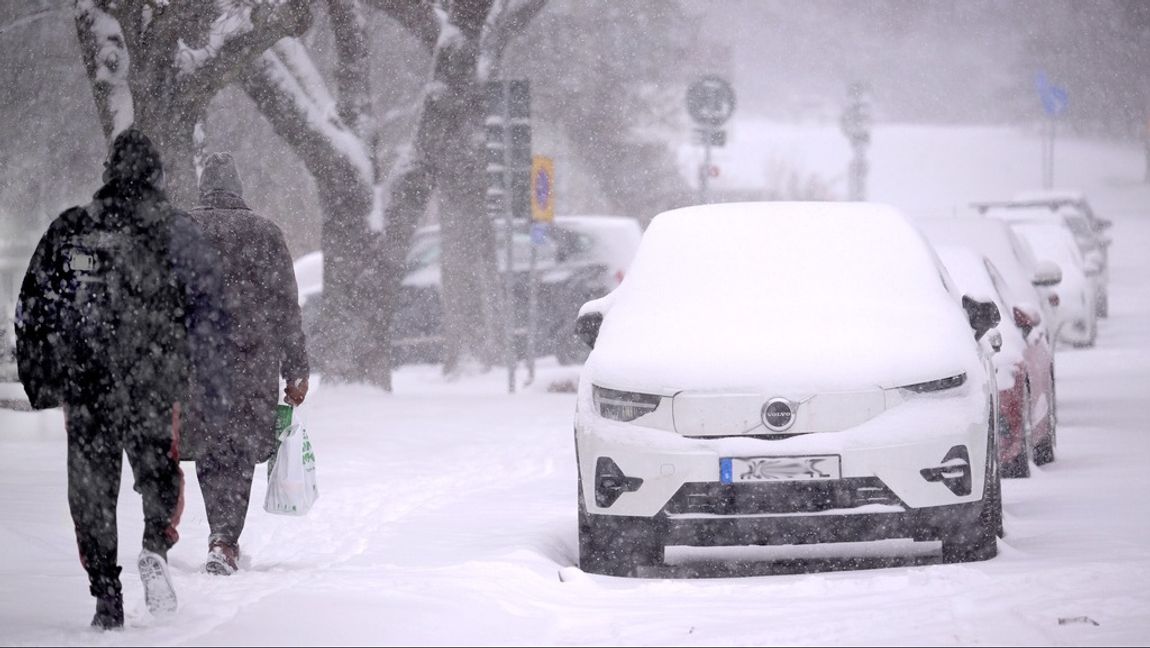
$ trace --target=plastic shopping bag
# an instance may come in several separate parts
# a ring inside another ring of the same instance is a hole
[[[275,514],[302,516],[308,512],[318,497],[315,454],[303,425],[298,421],[288,422],[285,429],[280,433],[278,449],[269,462],[268,469],[268,485],[264,506],[267,512]]]

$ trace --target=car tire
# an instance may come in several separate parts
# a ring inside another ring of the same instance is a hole
[[[608,516],[589,514],[585,507],[581,482],[578,491],[579,527],[578,531],[579,547],[579,566],[584,572],[614,576],[636,576],[638,568],[659,565],[664,561],[664,546],[657,519],[625,516]]]
[[[972,562],[988,560],[997,555],[997,539],[1004,536],[1000,473],[996,461],[997,449],[992,447],[989,453],[983,500],[970,506],[977,507],[976,523],[969,526],[958,521],[942,539],[942,560],[947,563]]]
[[[1090,313],[1087,318],[1086,326],[1088,333],[1086,339],[1080,341],[1072,342],[1072,346],[1079,348],[1090,348],[1095,347],[1098,330],[1097,317],[1094,313]]]
[[[1026,422],[1026,415],[1024,412],[1022,443],[1022,451],[1011,460],[1001,465],[1001,475],[1005,478],[1030,478],[1030,456],[1029,433]],[[1003,415],[999,414],[999,426],[1007,426],[1008,423]]]
[[[1052,463],[1055,459],[1055,451],[1053,438],[1048,438],[1035,446],[1034,451],[1034,461],[1036,465],[1040,466]]]

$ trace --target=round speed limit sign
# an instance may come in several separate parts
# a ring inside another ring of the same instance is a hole
[[[687,106],[689,114],[698,123],[705,126],[717,127],[726,122],[732,114],[735,108],[735,96],[732,86],[724,79],[716,75],[705,75],[690,85],[687,94]]]

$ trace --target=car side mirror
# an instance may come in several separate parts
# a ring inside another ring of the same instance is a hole
[[[1055,263],[1048,261],[1039,261],[1036,266],[1034,275],[1032,279],[1032,284],[1041,287],[1047,287],[1056,285],[1060,283],[1062,279],[1062,273],[1060,267]]]
[[[975,339],[979,340],[989,331],[999,324],[1001,315],[996,304],[990,301],[979,301],[965,295],[962,299],[962,305],[968,316],[970,325],[975,333]]]
[[[990,346],[995,353],[1000,352],[1003,344],[1003,338],[1000,332],[995,328],[989,331],[985,336]]]
[[[1014,316],[1014,325],[1022,330],[1022,336],[1030,335],[1031,331],[1042,322],[1042,313],[1032,304],[1026,302],[1012,308],[1011,312]]]
[[[602,313],[591,311],[583,314],[578,317],[575,323],[575,335],[588,346],[593,349],[595,345],[603,319]]]
[[[1029,336],[1030,332],[1042,322],[1041,315],[1037,308],[1027,302],[1013,307],[1012,312],[1014,321],[1016,325],[1022,332],[1024,337]]]

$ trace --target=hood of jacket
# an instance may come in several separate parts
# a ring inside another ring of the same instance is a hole
[[[249,209],[243,200],[243,185],[234,160],[230,153],[212,153],[205,161],[199,184],[200,193],[199,206],[204,207],[223,209]]]

